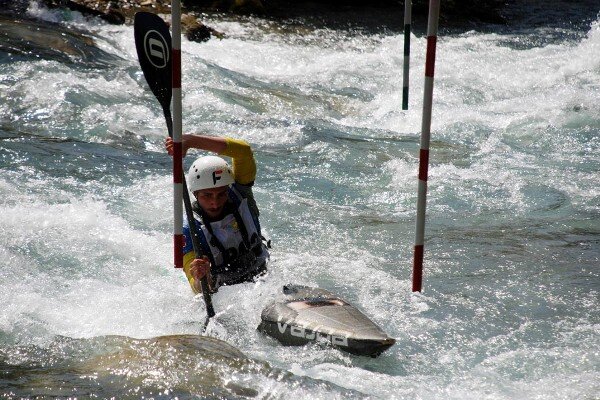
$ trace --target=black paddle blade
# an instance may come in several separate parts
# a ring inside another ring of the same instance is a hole
[[[167,111],[170,115],[170,105],[172,94],[172,71],[171,48],[171,38],[167,24],[158,16],[154,14],[146,12],[139,12],[135,14],[134,25],[134,33],[136,48],[140,65],[146,80],[152,91],[162,106],[166,117]]]

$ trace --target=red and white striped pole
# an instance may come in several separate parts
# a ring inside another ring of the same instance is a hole
[[[173,127],[173,172],[174,194],[174,264],[176,268],[183,268],[183,247],[184,243],[183,232],[183,176],[182,131],[182,105],[181,82],[181,9],[180,0],[173,0],[171,4],[172,6],[171,24],[172,28],[172,87]]]
[[[425,219],[427,185],[430,135],[432,108],[432,102],[434,79],[434,71],[436,47],[438,23],[440,6],[440,0],[430,0],[429,7],[426,60],[422,122],[421,144],[419,161],[417,214],[416,233],[414,252],[413,273],[413,279],[412,292],[421,291],[422,287],[422,276],[424,252],[424,241]]]
[[[405,0],[404,23],[404,48],[403,71],[403,85],[402,106],[402,110],[408,110],[409,85],[409,72],[410,50],[411,17],[412,0]]]

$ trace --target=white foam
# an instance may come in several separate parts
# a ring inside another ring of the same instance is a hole
[[[401,36],[344,38],[334,32],[316,31],[309,37],[290,40],[257,30],[251,23],[223,22],[214,26],[232,32],[230,39],[199,44],[184,41],[184,131],[202,130],[244,138],[252,143],[259,158],[280,160],[265,167],[255,189],[265,224],[274,240],[270,270],[264,281],[221,289],[212,299],[218,313],[209,332],[239,347],[245,353],[296,374],[379,398],[537,398],[593,396],[597,390],[597,353],[589,354],[598,337],[597,325],[588,320],[544,324],[560,312],[591,310],[598,304],[595,295],[569,303],[543,277],[560,258],[556,251],[545,258],[546,242],[516,232],[544,250],[511,245],[509,235],[498,231],[488,241],[501,241],[502,248],[473,240],[459,241],[442,229],[436,230],[427,270],[426,294],[410,295],[410,283],[424,43],[414,35],[410,111],[400,111]],[[114,333],[143,338],[171,333],[197,333],[205,314],[201,298],[193,298],[182,272],[172,269],[170,171],[132,169],[133,183],[117,187],[102,180],[85,182],[41,169],[24,149],[6,151],[7,167],[0,184],[0,283],[0,330],[21,343],[35,342],[58,334],[82,338]],[[539,187],[539,202],[556,193],[557,206],[596,213],[600,184],[597,171],[584,165],[597,165],[598,77],[598,25],[596,21],[584,40],[518,50],[507,45],[505,36],[472,32],[456,37],[440,37],[436,69],[428,215],[460,231],[460,223],[490,225],[502,218],[524,222],[535,207],[527,188]],[[130,60],[113,72],[84,71],[51,61],[19,62],[3,67],[16,83],[0,84],[12,103],[1,108],[19,128],[34,127],[53,137],[65,135],[88,142],[115,143],[111,135],[126,129],[138,135],[149,152],[163,151],[164,121],[160,107],[146,88],[136,63],[131,29],[98,25],[102,48]],[[398,344],[376,360],[357,358],[335,350],[312,347],[284,348],[255,331],[263,307],[289,282],[325,287],[348,298],[398,339]],[[260,396],[291,390],[300,397],[320,397],[320,388],[277,384],[266,378]],[[538,268],[526,281],[541,285],[524,290],[517,270],[528,256]],[[535,342],[546,328],[562,338],[560,343]],[[370,153],[330,134],[340,130],[349,143],[371,140]],[[483,254],[465,257],[465,242]],[[574,238],[583,258],[591,254]],[[572,235],[578,229],[569,226],[559,234]],[[573,252],[571,244],[559,249]],[[568,209],[564,222],[575,212]],[[271,40],[252,39],[272,35]],[[589,125],[589,131],[573,132]],[[316,170],[325,176],[320,182]]]

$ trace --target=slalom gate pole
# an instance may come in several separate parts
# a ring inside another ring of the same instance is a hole
[[[202,257],[202,250],[195,225],[190,197],[184,180],[182,142],[182,103],[181,80],[181,5],[180,0],[173,0],[171,4],[172,10],[172,69],[173,115],[174,169],[173,167],[176,194],[174,207],[176,215],[175,224],[179,224],[178,228],[181,239],[176,239],[176,253],[178,258],[179,266],[183,267],[183,218],[183,208],[181,204],[185,203],[185,210],[192,237],[196,258]],[[201,333],[205,332],[210,319],[215,313],[207,280],[205,276],[201,280],[202,294],[206,307],[207,315]]]
[[[413,280],[412,291],[422,291],[422,276],[424,252],[424,241],[425,219],[427,185],[428,173],[429,151],[433,90],[434,82],[434,71],[436,47],[440,5],[440,0],[430,0],[429,9],[427,35],[427,45],[425,73],[421,139],[419,161],[417,214],[416,231],[413,266]]]
[[[173,116],[173,171],[174,193],[174,252],[175,268],[183,268],[183,247],[184,243],[183,232],[183,176],[182,131],[182,106],[181,83],[181,7],[180,0],[173,0],[171,4],[172,8],[172,18],[171,22],[172,30],[172,88],[173,96],[172,100]]]
[[[408,110],[409,84],[409,72],[410,50],[411,17],[412,0],[405,0],[404,21],[404,49],[403,72],[403,82],[402,105],[402,110]]]

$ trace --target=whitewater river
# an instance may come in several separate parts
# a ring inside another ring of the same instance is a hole
[[[184,131],[200,131],[246,139],[253,147],[259,168],[255,188],[263,226],[274,244],[267,277],[256,283],[223,288],[213,298],[217,314],[207,333],[239,349],[248,359],[231,359],[221,342],[184,335],[197,335],[206,313],[201,298],[194,298],[182,272],[172,267],[172,194],[171,161],[162,148],[166,130],[160,106],[147,87],[138,65],[131,26],[114,27],[73,14],[30,7],[28,14],[92,32],[96,49],[73,37],[76,55],[0,52],[0,399],[42,396],[119,398],[418,399],[599,399],[600,389],[600,23],[597,16],[557,28],[542,26],[506,32],[440,34],[436,67],[423,294],[411,293],[425,41],[421,34],[412,35],[410,110],[401,111],[403,33],[374,34],[283,26],[256,19],[228,20],[211,17],[205,21],[229,37],[200,44],[183,40]],[[321,287],[343,295],[398,340],[395,346],[377,358],[359,357],[321,346],[285,347],[256,331],[262,308],[289,282]],[[186,168],[200,152],[185,157]]]

